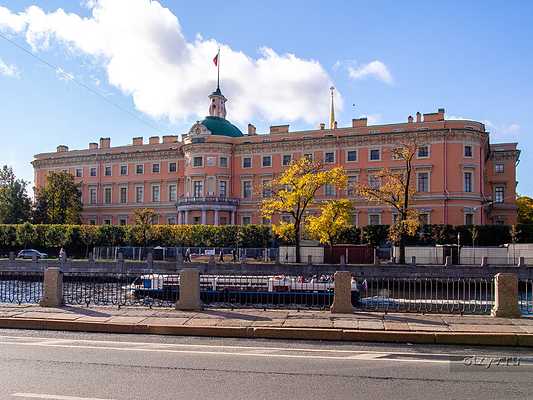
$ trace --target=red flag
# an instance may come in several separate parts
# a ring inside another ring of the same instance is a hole
[[[219,53],[217,53],[217,55],[213,58],[213,62],[215,66],[218,66],[218,61]]]

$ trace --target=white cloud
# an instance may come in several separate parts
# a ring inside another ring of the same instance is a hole
[[[517,123],[503,124],[496,124],[489,120],[481,120],[480,122],[484,124],[486,129],[490,134],[492,140],[517,140],[521,130],[521,126]],[[445,119],[450,120],[464,120],[479,121],[474,118],[468,118],[460,116],[449,116]]]
[[[374,60],[373,62],[356,67],[352,66],[348,67],[348,71],[350,78],[355,80],[362,79],[369,77],[373,77],[385,83],[389,84],[393,84],[393,78],[387,66],[382,62],[378,60]]]
[[[7,77],[16,78],[20,77],[20,73],[18,69],[15,65],[11,65],[6,63],[0,58],[0,75],[2,75]]]
[[[59,80],[66,81],[66,82],[71,81],[74,79],[74,75],[70,73],[59,67],[59,68],[56,69],[56,74]]]
[[[300,58],[293,54],[280,54],[268,47],[260,48],[258,57],[254,58],[212,39],[205,39],[199,34],[190,42],[183,35],[178,18],[169,10],[156,1],[144,0],[102,0],[83,2],[93,12],[91,17],[83,17],[59,9],[49,14],[34,5],[17,15],[0,6],[0,27],[25,35],[26,40],[35,51],[43,51],[58,41],[71,52],[90,56],[99,62],[105,70],[110,84],[131,96],[137,109],[155,118],[168,118],[175,122],[205,115],[207,111],[207,95],[216,87],[216,69],[211,60],[221,46],[221,87],[228,100],[228,118],[237,122],[246,122],[255,117],[271,120],[317,122],[327,117],[331,79],[319,62]],[[337,92],[336,106],[342,109],[342,96]]]

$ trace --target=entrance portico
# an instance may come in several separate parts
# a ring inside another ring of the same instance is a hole
[[[212,225],[220,225],[221,220],[221,216],[229,217],[229,221],[227,218],[225,223],[235,224],[235,216],[239,202],[238,199],[233,199],[222,197],[182,197],[177,202],[178,224],[183,225],[196,223],[207,224],[212,220]],[[198,218],[198,213],[200,219],[196,221],[190,219],[192,218]],[[196,216],[192,217],[193,213]],[[207,216],[212,217],[212,219]]]

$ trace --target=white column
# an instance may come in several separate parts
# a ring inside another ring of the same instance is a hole
[[[177,216],[177,224],[180,225],[182,224],[182,212],[180,211],[178,211]]]
[[[202,209],[201,212],[201,222],[202,224],[206,224],[207,222],[207,218],[206,209]]]
[[[183,224],[185,224],[185,225],[189,224],[189,220],[188,215],[189,214],[188,210],[185,210],[184,213],[184,220]]]
[[[219,224],[219,213],[218,209],[215,209],[214,212],[214,225],[218,226]]]
[[[234,225],[235,225],[235,211],[231,211],[231,224]]]

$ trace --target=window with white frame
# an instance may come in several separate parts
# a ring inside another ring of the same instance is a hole
[[[474,214],[472,213],[465,213],[464,216],[464,224],[467,225],[473,225],[474,223]]]
[[[193,167],[202,167],[203,165],[203,157],[201,156],[196,156],[194,157],[193,158]]]
[[[88,222],[89,220],[89,225],[96,225],[96,219],[89,219]]]
[[[127,202],[127,187],[120,187],[120,203],[122,204],[126,204]]]
[[[252,195],[252,182],[250,181],[243,181],[242,184],[242,197],[245,199],[251,199]]]
[[[324,186],[325,196],[335,196],[335,186],[331,184],[327,184]]]
[[[347,188],[347,195],[349,196],[353,196],[356,194],[356,190],[358,181],[358,176],[350,176],[348,177]]]
[[[372,161],[378,161],[381,159],[380,150],[381,149],[370,149],[369,152],[369,160]]]
[[[200,181],[196,180],[198,181],[193,181],[193,197],[202,197],[203,195],[203,181]]]
[[[151,190],[152,188],[152,202],[160,202],[160,186],[158,185],[152,185]]]
[[[168,201],[171,202],[175,202],[177,199],[177,185],[175,184],[170,184],[168,187]]]
[[[272,196],[271,187],[271,180],[263,180],[262,183],[262,197],[264,198],[268,198]]]
[[[357,150],[347,150],[346,154],[346,158],[347,162],[356,162],[357,160]]]
[[[368,178],[368,185],[373,189],[379,189],[380,185],[380,180],[379,176],[375,175],[369,175]]]
[[[93,205],[96,204],[97,204],[97,188],[95,187],[90,187],[89,190],[89,204]]]
[[[429,147],[428,145],[418,146],[417,157],[420,158],[428,158],[429,156]]]
[[[120,174],[121,176],[125,176],[128,175],[128,166],[126,165],[121,165],[120,168]]]
[[[104,171],[104,175],[107,176],[112,176],[112,167],[110,166],[105,166]]]
[[[495,173],[503,173],[504,171],[504,164],[502,163],[498,163],[496,164],[495,165]]]
[[[420,192],[429,192],[429,172],[418,172],[417,175],[417,191]]]
[[[83,176],[83,169],[81,168],[76,168],[75,174],[77,178],[78,177],[79,178]]]
[[[97,175],[97,167],[91,167],[90,170],[90,176],[92,177],[96,177]]]
[[[219,181],[219,196],[223,198],[225,198],[227,195],[227,181],[223,180]]]
[[[107,218],[103,219],[103,224],[106,225],[111,225],[111,221],[112,222],[110,218]]]
[[[304,156],[308,161],[313,161],[313,154],[311,153],[305,153]]]
[[[504,201],[505,193],[504,195],[505,188],[502,186],[496,186],[494,189],[494,202],[497,203],[503,203]]]
[[[282,157],[282,165],[284,166],[289,166],[292,160],[292,155],[290,154],[284,154]]]
[[[281,221],[284,223],[291,223],[292,221],[292,219],[290,215],[282,215],[281,217]]]
[[[469,158],[473,156],[472,146],[470,145],[465,145],[464,148],[464,157],[468,157]]]
[[[380,225],[381,223],[381,214],[377,213],[370,213],[368,216],[368,224],[371,225]]]
[[[144,187],[142,186],[137,186],[135,189],[135,197],[136,203],[143,203],[144,201]]]
[[[430,214],[428,213],[420,213],[419,216],[419,221],[420,225],[429,225],[430,223]]]
[[[123,226],[126,225],[127,225],[127,218],[125,217],[120,217],[119,220],[119,225]]]
[[[464,172],[464,192],[473,192],[473,176],[472,172]]]
[[[251,223],[251,216],[242,216],[241,219],[241,224],[244,225],[250,225]]]
[[[262,166],[265,167],[271,167],[272,165],[272,156],[268,155],[264,156],[262,156]]]
[[[177,163],[175,162],[169,162],[168,167],[169,173],[172,173],[177,172]]]
[[[176,217],[174,216],[171,216],[167,217],[167,224],[171,225],[175,225],[176,223]]]
[[[243,157],[242,160],[242,168],[251,168],[252,166],[252,158],[250,157]]]
[[[228,166],[228,158],[226,156],[222,156],[219,161],[220,163],[220,167],[223,168],[227,168]]]
[[[142,164],[137,164],[136,167],[136,174],[144,174],[144,165]]]
[[[158,163],[153,163],[152,166],[152,173],[160,173],[160,164]]]
[[[105,187],[104,190],[104,204],[111,204],[112,200],[112,188],[110,187]]]
[[[334,163],[335,161],[335,153],[333,152],[325,152],[324,155],[324,162],[327,163]]]

